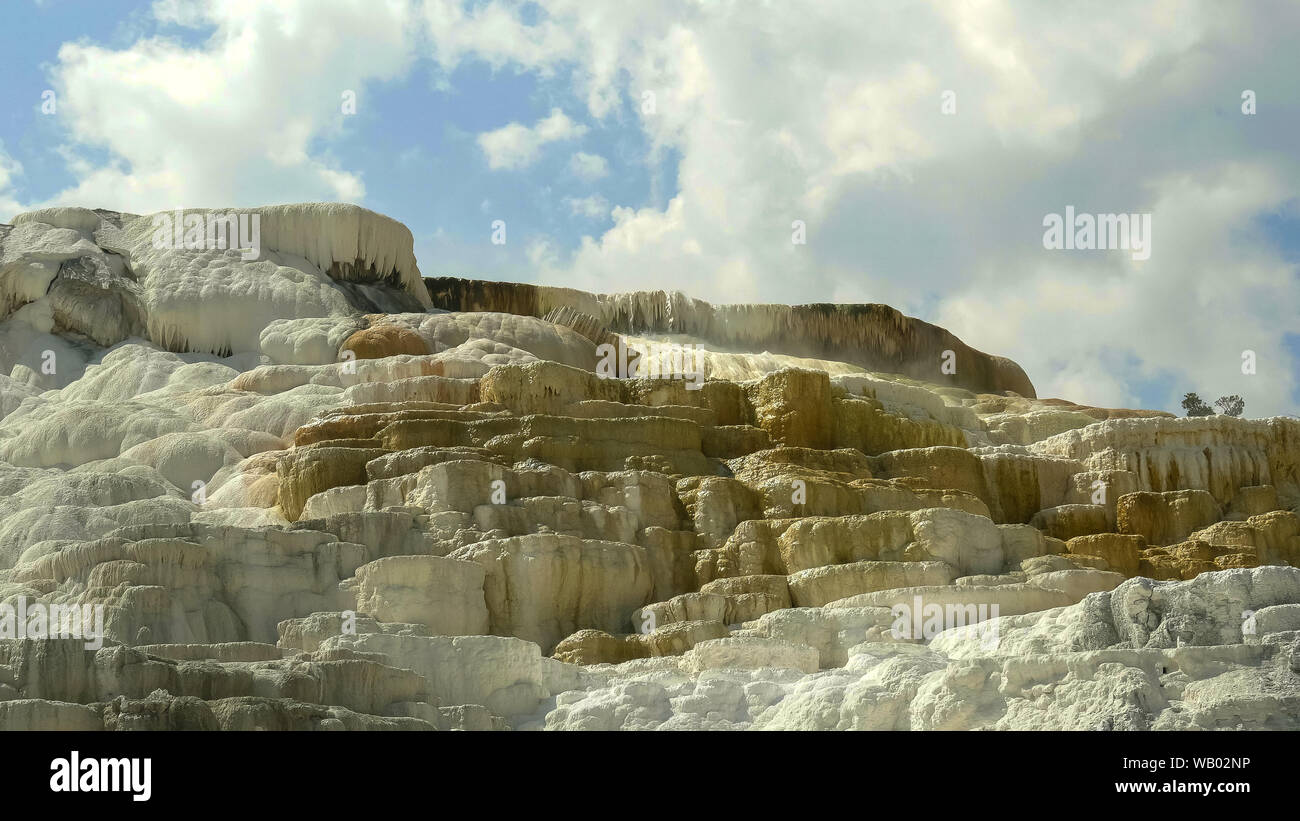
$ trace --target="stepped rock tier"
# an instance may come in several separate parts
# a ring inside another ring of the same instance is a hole
[[[1021,368],[885,306],[710,305],[676,293],[589,294],[561,288],[420,276],[406,227],[363,208],[338,204],[190,210],[143,216],[69,207],[23,214],[0,228],[0,729],[1300,729],[1300,419],[1187,418],[1038,398]],[[690,348],[692,373],[610,374],[600,369],[602,346]],[[206,230],[228,216],[258,217],[255,247],[213,247]],[[77,610],[80,633],[28,617]]]
[[[823,304],[792,306],[773,304],[712,305],[679,292],[654,291],[613,294],[592,294],[565,288],[441,277],[425,279],[436,307],[457,311],[496,311],[541,317],[558,310],[568,310],[594,319],[599,325],[619,333],[683,334],[731,350],[755,353],[765,351],[803,357],[836,360],[871,370],[896,373],[988,393],[1011,391],[1028,398],[1037,397],[1032,384],[1020,366],[1010,360],[974,350],[946,330],[902,314],[889,306],[877,304],[847,305]],[[952,351],[954,373],[944,374],[940,368],[945,351]]]

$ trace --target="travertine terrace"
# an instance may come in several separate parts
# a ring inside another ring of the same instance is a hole
[[[103,605],[101,647],[78,638],[22,636],[0,624],[0,729],[1099,729],[1292,728],[1300,727],[1300,419],[1173,418],[1166,413],[1089,407],[1041,397],[1016,363],[972,349],[947,331],[882,306],[710,305],[677,293],[591,294],[560,288],[421,277],[404,225],[347,204],[260,207],[259,253],[158,243],[154,217],[68,207],[24,214],[0,228],[0,598],[8,606]],[[603,350],[663,344],[692,347],[698,378],[603,378]]]

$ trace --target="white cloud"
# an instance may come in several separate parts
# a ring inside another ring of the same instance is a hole
[[[552,243],[544,238],[538,237],[530,240],[527,245],[525,253],[526,257],[531,264],[535,266],[553,263],[555,256],[555,249]]]
[[[162,23],[168,23],[190,28],[196,28],[202,25],[205,19],[203,4],[192,0],[155,0],[151,10],[155,19]]]
[[[59,101],[58,115],[70,139],[63,151],[79,182],[43,202],[26,205],[71,204],[145,212],[183,205],[216,207],[310,200],[360,200],[366,191],[361,178],[314,149],[314,141],[342,129],[341,96],[346,89],[358,92],[358,116],[366,116],[362,89],[368,82],[404,75],[413,59],[415,8],[409,0],[285,0],[271,4],[242,0],[162,0],[151,9],[158,22],[214,27],[211,36],[199,47],[189,47],[167,37],[145,37],[122,49],[106,48],[83,41],[64,43],[51,71]],[[107,150],[107,162],[85,159],[83,145]]]
[[[4,222],[15,213],[21,210],[18,202],[13,193],[16,177],[22,174],[22,165],[7,154],[2,141],[0,141],[0,222]]]
[[[535,70],[549,72],[555,64],[569,57],[576,43],[564,27],[548,20],[527,26],[516,13],[518,3],[487,2],[467,11],[460,0],[424,0],[423,17],[434,46],[434,58],[446,69],[454,68],[461,60],[471,56],[485,60],[495,69],[509,63],[523,63]]]
[[[609,171],[606,159],[602,156],[585,152],[576,152],[570,160],[570,171],[580,179],[588,182],[597,180],[608,175]]]
[[[538,157],[543,146],[549,143],[573,139],[581,136],[587,132],[587,127],[573,121],[559,109],[555,107],[550,114],[530,127],[514,122],[495,130],[479,134],[477,138],[478,144],[487,157],[490,169],[519,169],[531,165]]]
[[[972,345],[1021,361],[1043,394],[1111,405],[1151,401],[1151,385],[1167,386],[1165,408],[1175,410],[1182,391],[1243,394],[1252,415],[1292,411],[1300,368],[1281,343],[1300,311],[1297,271],[1258,235],[1258,215],[1281,209],[1300,187],[1300,165],[1277,136],[1300,130],[1294,58],[1282,32],[1300,25],[1298,8],[1163,2],[1124,11],[1098,1],[1049,10],[1021,0],[896,5],[843,0],[807,5],[740,6],[679,0],[611,7],[593,16],[579,0],[549,0],[527,19],[513,2],[478,5],[476,16],[514,15],[504,40],[480,22],[433,34],[462,53],[545,76],[572,63],[573,93],[596,119],[612,115],[621,99],[638,115],[653,157],[677,155],[677,190],[664,208],[614,209],[614,226],[540,270],[536,279],[607,290],[674,287],[713,301],[810,301],[845,297],[884,302],[945,325]],[[1049,252],[1042,249],[1042,216],[1070,204],[1089,212],[1151,212],[1155,229],[1152,259],[1137,263],[1122,252]],[[1241,116],[1240,87],[1269,88],[1269,120]],[[1238,366],[1242,349],[1254,348],[1271,370],[1243,377]],[[796,218],[808,223],[808,245],[792,246],[789,227]],[[957,114],[942,113],[941,94],[956,92]],[[641,113],[643,92],[654,93],[655,112]]]

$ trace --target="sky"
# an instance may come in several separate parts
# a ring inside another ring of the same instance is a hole
[[[245,208],[286,202],[350,201],[394,217],[411,228],[422,273],[549,284],[599,292],[674,289],[714,302],[881,302],[950,330],[971,346],[1018,361],[1042,395],[1102,406],[1178,410],[1183,393],[1244,396],[1248,417],[1300,413],[1300,48],[1300,2],[1109,2],[822,0],[818,2],[403,0],[162,0],[156,1],[8,0],[0,36],[0,219],[53,204],[147,213],[178,207]],[[1045,220],[1069,207],[1078,213],[1150,215],[1150,250],[1045,248]],[[505,223],[505,243],[492,243],[495,221]]]

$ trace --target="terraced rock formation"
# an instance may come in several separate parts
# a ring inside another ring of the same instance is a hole
[[[264,207],[256,259],[235,248],[181,247],[157,239],[158,218],[76,209],[33,212],[0,231],[0,511],[0,729],[650,729],[1297,728],[1300,711],[1300,419],[1179,418],[1040,398],[1016,364],[972,350],[947,332],[881,306],[710,306],[678,294],[595,295],[554,288],[419,277],[408,231],[391,219],[351,206]],[[100,640],[5,632],[5,607],[101,607]],[[693,373],[608,378],[598,367],[608,347],[690,346]]]

